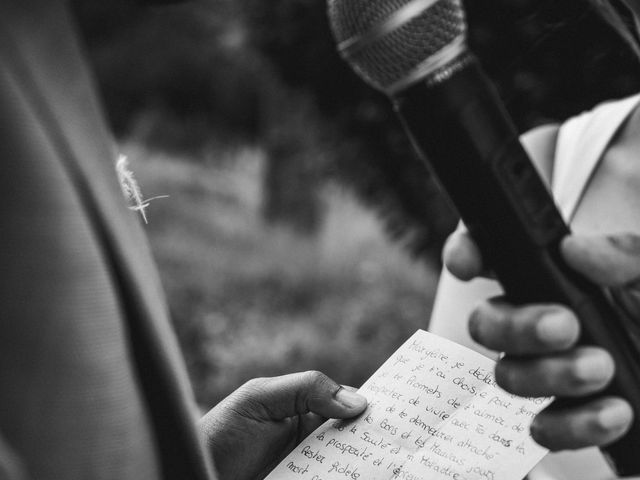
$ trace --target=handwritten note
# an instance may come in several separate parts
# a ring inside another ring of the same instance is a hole
[[[267,480],[515,480],[523,478],[547,452],[530,438],[529,426],[533,417],[552,400],[548,399],[524,399],[507,394],[496,385],[493,373],[495,362],[462,346],[424,331],[418,331],[397,351],[382,366],[358,391],[369,399],[369,407],[362,416],[348,421],[330,420],[308,437],[268,476]]]

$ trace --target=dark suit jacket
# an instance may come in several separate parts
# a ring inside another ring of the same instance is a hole
[[[116,155],[67,6],[63,0],[3,0],[0,4],[0,479],[187,479],[202,480],[214,478],[194,425],[196,412],[180,354],[168,322],[165,301],[138,217],[127,208],[114,173]]]

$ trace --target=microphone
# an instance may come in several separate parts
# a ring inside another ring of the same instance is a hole
[[[485,260],[493,268],[509,299],[515,303],[552,302],[566,305],[576,312],[582,324],[581,343],[602,346],[614,357],[617,374],[602,395],[622,396],[630,402],[635,412],[634,424],[623,438],[603,448],[603,452],[619,476],[640,475],[640,327],[607,299],[605,291],[568,267],[559,252],[560,240],[570,233],[551,196],[520,143],[518,134],[495,90],[466,44],[466,22],[461,0],[329,0],[328,11],[331,25],[341,55],[366,82],[389,96],[418,154],[426,163],[456,208],[479,247]],[[556,408],[586,400],[562,398],[555,401]]]

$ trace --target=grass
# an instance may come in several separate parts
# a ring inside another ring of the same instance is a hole
[[[214,163],[197,163],[153,153],[130,146],[126,152],[145,196],[170,195],[152,202],[147,212],[149,223],[146,227],[168,296],[172,316],[199,402],[204,406],[211,406],[248,379],[311,369],[320,370],[342,383],[358,386],[416,329],[425,327],[430,313],[437,276],[436,271],[414,263],[395,245],[389,244],[372,214],[361,207],[345,192],[333,186],[325,190],[326,215],[322,229],[314,238],[299,236],[285,228],[265,225],[260,216],[263,157],[259,150],[238,151]]]

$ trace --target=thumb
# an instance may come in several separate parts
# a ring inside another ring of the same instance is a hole
[[[245,393],[253,402],[261,404],[271,420],[279,420],[298,415],[303,415],[311,412],[326,418],[350,418],[359,414],[367,408],[367,401],[365,397],[355,392],[349,387],[343,387],[322,373],[314,371],[291,374],[278,377],[263,379],[256,379],[245,384]]]
[[[561,244],[561,251],[566,261],[571,267],[599,285],[606,287],[640,287],[640,236],[633,234],[619,234],[607,236],[582,236],[574,235],[566,237]]]
[[[465,227],[461,225],[457,230],[448,237],[443,249],[443,261],[449,271],[457,278],[464,281],[468,281],[476,277],[482,273],[484,267],[482,261],[481,253]]]

